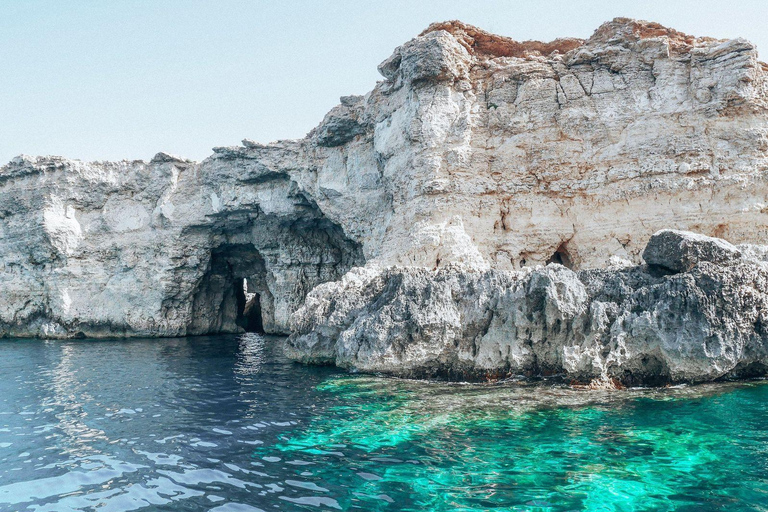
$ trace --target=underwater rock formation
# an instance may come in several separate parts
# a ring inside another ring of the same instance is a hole
[[[742,243],[762,243],[768,233],[768,127],[766,113],[766,68],[748,41],[693,37],[656,24],[619,18],[601,26],[591,38],[519,42],[457,22],[438,23],[400,47],[378,67],[384,79],[366,96],[345,96],[303,140],[214,148],[214,155],[198,164],[160,152],[151,161],[83,162],[55,157],[20,157],[0,169],[0,336],[165,336],[257,330],[286,334],[290,316],[317,284],[337,280],[351,268],[367,264],[439,268],[456,264],[478,270],[509,271],[554,262],[576,269],[603,267],[615,257],[640,263],[640,253],[653,232],[662,228],[685,229]]]
[[[768,262],[746,255],[726,242],[686,232],[661,231],[652,237],[644,253],[664,256],[664,265],[628,266],[575,272],[558,264],[520,271],[474,270],[454,266],[436,270],[398,267],[357,269],[347,274],[341,281],[319,285],[293,317],[295,333],[287,341],[287,353],[298,361],[334,365],[366,372],[379,372],[407,377],[443,377],[474,380],[488,378],[558,376],[579,382],[600,380],[630,385],[640,385],[707,381],[727,377],[764,376],[768,368]],[[716,247],[734,248],[726,259]],[[763,258],[768,248],[751,252]]]

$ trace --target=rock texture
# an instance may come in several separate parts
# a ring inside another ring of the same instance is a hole
[[[601,267],[614,255],[637,262],[649,235],[661,228],[685,229],[742,243],[766,240],[766,72],[752,45],[741,39],[727,41],[692,37],[655,24],[618,19],[601,26],[588,41],[568,39],[548,43],[512,41],[457,22],[439,23],[399,48],[379,68],[386,80],[355,105],[347,98],[308,139],[325,145],[327,128],[342,126],[338,118],[346,116],[348,141],[329,150],[305,155],[318,165],[318,204],[363,243],[367,258],[380,263],[433,268],[457,261],[480,268],[517,269],[557,260],[576,268]],[[361,189],[357,180],[372,170],[375,161],[377,185]],[[334,207],[339,202],[347,206],[347,214]]]
[[[0,336],[159,336],[238,331],[252,321],[243,312],[260,310],[262,327],[270,332],[287,332],[289,318],[316,284],[337,280],[352,267],[363,265],[403,265],[434,269],[458,263],[475,269],[515,270],[553,261],[576,269],[604,266],[617,257],[639,263],[640,252],[653,232],[662,228],[685,229],[742,243],[761,244],[768,230],[766,70],[748,41],[696,38],[650,23],[619,18],[601,26],[589,40],[563,39],[549,43],[513,41],[458,22],[437,23],[399,48],[379,68],[384,78],[367,96],[346,96],[305,139],[262,145],[246,139],[241,146],[214,148],[213,156],[197,164],[161,152],[149,162],[81,162],[52,157],[20,157],[0,169]]]
[[[557,264],[522,271],[480,270],[452,267],[437,270],[397,267],[352,270],[339,282],[322,284],[309,294],[304,305],[294,316],[295,332],[287,341],[288,354],[303,362],[332,364],[360,371],[385,373],[408,377],[444,377],[466,379],[556,375],[579,382],[607,382],[636,385],[707,381],[725,377],[764,376],[768,368],[768,264],[763,260],[743,256],[735,247],[727,259],[712,247],[734,247],[726,242],[685,232],[661,231],[651,238],[645,254],[664,254],[664,273],[656,272],[651,265],[575,272]],[[688,267],[670,274],[671,268]]]

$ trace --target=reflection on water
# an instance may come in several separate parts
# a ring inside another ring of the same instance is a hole
[[[64,511],[193,510],[227,512],[270,510],[558,510],[768,510],[768,385],[754,383],[611,392],[578,390],[545,384],[447,384],[347,375],[329,368],[311,368],[290,363],[280,356],[280,339],[249,335],[157,340],[52,342],[0,341],[0,511]]]

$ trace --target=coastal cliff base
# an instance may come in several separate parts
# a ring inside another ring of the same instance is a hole
[[[647,264],[638,267],[618,260],[609,269],[574,271],[558,264],[519,271],[479,270],[454,266],[438,269],[395,267],[353,269],[339,281],[320,285],[308,295],[305,304],[292,316],[293,333],[286,343],[287,354],[300,362],[335,365],[357,371],[382,373],[406,377],[439,377],[462,380],[557,376],[580,383],[635,386],[761,376],[768,370],[768,263],[763,261],[768,248],[756,246],[734,246],[722,240],[686,232],[663,230],[653,235],[643,254]]]

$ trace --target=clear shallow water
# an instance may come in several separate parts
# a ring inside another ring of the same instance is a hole
[[[0,511],[128,510],[246,512],[257,510],[460,510],[608,511],[657,510],[768,510],[768,386],[762,383],[726,384],[675,389],[595,392],[548,385],[454,385],[348,375],[329,368],[311,368],[293,364],[279,356],[279,339],[235,336],[162,340],[48,342],[0,340]]]

